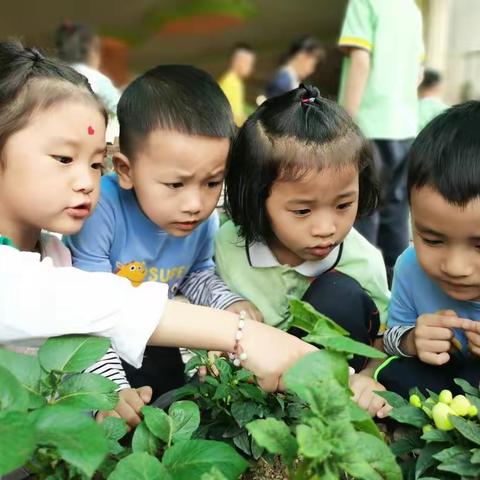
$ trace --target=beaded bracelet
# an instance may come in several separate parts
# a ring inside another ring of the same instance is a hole
[[[237,331],[235,337],[235,341],[233,351],[233,353],[229,353],[229,357],[233,362],[234,366],[239,367],[241,364],[241,362],[247,360],[248,356],[243,350],[240,344],[240,340],[242,339],[244,331],[246,316],[246,312],[242,310],[239,315],[239,321]]]

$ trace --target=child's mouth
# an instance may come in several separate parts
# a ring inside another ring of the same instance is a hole
[[[175,227],[179,229],[179,230],[188,231],[195,229],[199,223],[199,221],[192,221],[188,222],[176,222],[174,223]]]
[[[90,213],[91,209],[91,204],[87,203],[85,203],[76,206],[67,208],[66,211],[68,215],[76,219],[83,219],[87,217]]]
[[[318,257],[322,257],[325,256],[331,252],[335,245],[334,244],[330,244],[330,245],[321,246],[321,245],[315,247],[309,248],[308,249],[309,252],[313,255]]]

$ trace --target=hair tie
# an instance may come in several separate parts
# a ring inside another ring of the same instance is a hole
[[[309,98],[302,98],[301,101],[302,104],[310,103],[310,104],[315,102],[316,98],[315,97],[311,97]]]
[[[30,59],[34,62],[40,61],[45,59],[45,57],[43,55],[37,48],[33,47],[31,48],[27,48],[26,50],[30,55]]]

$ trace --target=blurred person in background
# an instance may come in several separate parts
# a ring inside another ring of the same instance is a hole
[[[87,78],[93,91],[103,103],[109,114],[110,119],[107,131],[107,142],[114,143],[115,137],[118,137],[118,123],[116,120],[116,111],[118,102],[120,98],[120,93],[109,78],[99,71],[101,62],[100,45],[100,40],[93,28],[85,24],[66,21],[58,27],[55,36],[55,43],[57,50],[57,54],[59,58],[69,64],[76,70]]]
[[[349,0],[338,44],[345,56],[343,63],[339,101],[360,127],[366,137],[372,140],[382,189],[380,208],[370,216],[357,220],[355,227],[371,242],[382,250],[390,280],[397,258],[409,245],[409,231],[408,224],[409,212],[406,179],[406,156],[418,128],[418,108],[417,89],[424,53],[423,46],[421,13],[414,0]]]
[[[235,122],[237,126],[241,126],[247,118],[245,91],[245,86],[244,82],[251,74],[255,65],[256,55],[254,50],[250,45],[243,43],[237,43],[231,51],[229,69],[219,78],[219,84],[230,104],[233,112]]]
[[[438,71],[431,69],[426,69],[424,73],[423,79],[418,89],[418,96],[419,100],[418,104],[419,112],[419,130],[422,130],[430,121],[449,107],[441,98],[441,94],[443,79],[441,75]]]
[[[313,74],[321,58],[323,51],[321,45],[317,39],[311,36],[303,36],[293,42],[285,56],[282,65],[266,88],[266,97],[272,97],[277,96],[299,87],[301,81]]]

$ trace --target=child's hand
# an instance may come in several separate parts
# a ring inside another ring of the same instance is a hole
[[[479,324],[479,328],[474,330],[465,330],[465,334],[467,338],[468,342],[468,347],[471,353],[477,356],[480,356],[480,326]]]
[[[360,374],[354,374],[349,377],[349,386],[353,393],[353,400],[363,409],[367,411],[372,417],[385,418],[391,410],[392,408],[387,401],[375,393],[377,391],[385,391],[386,389],[378,382],[366,375]]]
[[[123,389],[119,393],[119,399],[114,411],[99,412],[96,416],[96,420],[100,423],[106,417],[111,416],[124,419],[130,428],[134,428],[141,422],[140,411],[143,406],[151,401],[152,393],[152,388],[148,386],[144,386],[136,389],[132,388]]]
[[[418,317],[416,326],[414,330],[408,334],[403,344],[406,353],[417,356],[423,362],[434,365],[442,365],[446,363],[450,360],[450,356],[449,352],[452,347],[452,341],[454,337],[453,329],[468,326],[471,321],[459,318],[453,310],[446,310],[444,311],[439,311],[434,314],[425,314]]]
[[[219,374],[218,370],[215,365],[215,361],[217,358],[226,355],[222,352],[218,351],[209,351],[208,353],[208,357],[210,364],[210,368],[213,375],[213,376],[217,377]],[[205,377],[206,377],[208,372],[206,366],[201,366],[198,370],[199,381],[204,383]]]
[[[316,347],[301,340],[279,329],[268,326],[262,323],[247,320],[244,330],[244,335],[240,343],[243,351],[249,356],[243,363],[244,368],[251,371],[257,378],[259,386],[267,392],[271,392],[285,389],[281,376],[286,372],[286,370],[291,366],[305,354],[318,350]]]
[[[248,301],[244,300],[245,301],[239,301],[234,303],[225,309],[235,314],[240,314],[241,311],[245,311],[247,319],[248,318],[259,322],[263,322],[263,317],[261,313],[253,304]]]

